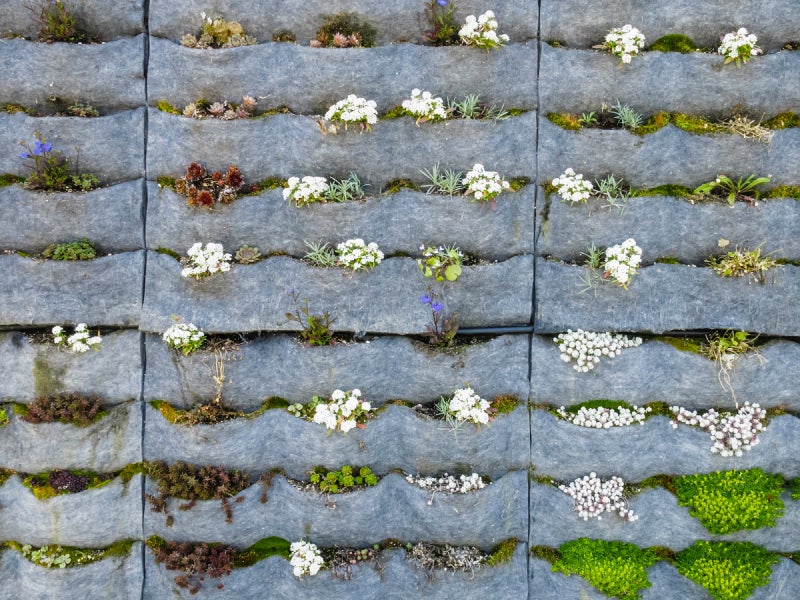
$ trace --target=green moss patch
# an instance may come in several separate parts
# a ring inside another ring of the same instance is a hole
[[[565,130],[580,130],[582,126],[580,121],[580,117],[576,115],[568,113],[548,113],[546,116],[551,122]]]
[[[678,198],[686,198],[693,195],[693,189],[687,187],[682,185],[672,184],[667,184],[650,188],[638,189],[630,189],[630,197],[657,196],[664,196]]]
[[[19,183],[20,184],[24,183],[26,179],[22,177],[12,174],[2,174],[0,177],[0,188],[8,186]]]
[[[653,133],[664,127],[671,122],[671,114],[665,111],[660,111],[646,120],[643,124],[633,130],[634,133],[638,135],[645,135]]]
[[[13,541],[6,542],[4,546],[20,552],[26,559],[39,566],[56,569],[79,566],[88,564],[112,557],[121,558],[129,555],[133,544],[133,540],[121,540],[104,549],[84,548],[57,545],[53,544],[36,548]]]
[[[518,544],[518,540],[511,538],[503,541],[497,546],[492,551],[486,560],[486,564],[491,567],[508,563],[512,558]]]
[[[763,122],[762,124],[765,128],[776,130],[793,127],[800,127],[800,115],[797,114],[791,111],[786,111],[788,112],[781,113],[770,119]]]
[[[651,586],[646,569],[660,559],[654,552],[628,543],[581,538],[563,544],[559,549],[560,558],[552,564],[552,570],[569,575],[576,574],[582,577],[595,587],[607,595],[625,600],[635,600],[639,598],[639,591]]]
[[[511,412],[519,405],[520,401],[518,397],[514,395],[497,396],[491,403],[491,407],[495,410],[497,414],[506,414]]]
[[[248,567],[260,561],[273,556],[279,556],[288,560],[291,556],[290,547],[290,542],[282,538],[273,536],[273,537],[264,538],[256,542],[248,548],[237,552],[234,558],[233,563],[234,568],[239,568]]]
[[[690,37],[680,34],[667,34],[656,40],[647,50],[650,51],[689,53],[697,51],[698,47]]]
[[[157,101],[156,108],[161,111],[170,114],[177,115],[181,115],[182,111],[168,102],[168,101],[162,99]]]
[[[172,424],[189,426],[214,424],[239,418],[247,418],[251,419],[259,416],[268,410],[288,407],[290,403],[285,399],[278,397],[271,397],[266,399],[258,409],[249,413],[228,408],[220,401],[213,401],[208,404],[200,405],[187,410],[178,408],[165,401],[159,400],[150,401],[150,405],[161,413],[164,418]]]
[[[55,470],[25,476],[22,481],[23,485],[29,488],[38,500],[45,500],[55,496],[80,492],[105,486],[117,477],[119,473],[99,473],[87,470]]]
[[[766,199],[785,198],[800,200],[800,186],[787,186],[777,186],[764,193],[762,197]]]
[[[766,473],[759,468],[741,471],[734,470],[705,474],[688,475],[676,477],[674,481],[679,505],[690,507],[690,515],[698,519],[712,534],[725,534],[745,529],[756,529],[775,526],[777,519],[784,513],[784,504],[780,497],[785,482],[781,476]]]
[[[756,587],[763,586],[769,582],[772,566],[780,560],[779,556],[751,543],[741,542],[721,542],[699,541],[676,555],[675,567],[684,576],[705,588],[715,600],[744,600],[750,597]]]

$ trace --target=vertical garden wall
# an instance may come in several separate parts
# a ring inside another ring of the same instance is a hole
[[[36,41],[35,4],[12,0],[0,14],[0,148],[0,356],[0,598],[531,598],[794,598],[800,585],[800,313],[794,300],[800,293],[800,11],[793,0],[747,2],[538,0],[349,2],[208,0],[75,0],[67,5],[88,35],[79,43]],[[357,238],[378,244],[383,258],[372,269],[326,266],[308,256],[310,244],[330,247]],[[465,18],[491,9],[508,40],[490,50],[457,42]],[[378,120],[369,127],[322,118],[331,106],[351,94],[375,102]],[[209,276],[186,277],[190,247],[221,243],[231,266]],[[740,65],[717,54],[721,36],[742,27],[757,35],[762,51]],[[643,47],[628,64],[601,47],[607,33],[628,23],[643,32]],[[490,202],[465,194],[460,180],[480,164],[508,183]],[[324,177],[344,190],[336,200],[306,202],[290,194],[291,178]],[[446,118],[419,118],[401,109],[416,87],[451,103]],[[419,263],[427,246],[464,254],[456,268],[428,278]],[[205,334],[195,347],[173,348],[161,336],[174,325],[191,323]],[[425,9],[457,23],[452,45],[432,44]],[[326,563],[318,573],[303,573],[290,544],[315,543]],[[607,252],[629,239],[642,256],[623,276]],[[341,12],[359,36],[317,37],[326,20]],[[204,23],[230,47],[190,48]],[[570,168],[593,186],[579,200],[564,191]],[[59,186],[35,178],[64,167]],[[345,407],[325,421],[325,405],[339,398]],[[462,174],[431,186],[432,170]],[[483,400],[461,421],[458,402]]]

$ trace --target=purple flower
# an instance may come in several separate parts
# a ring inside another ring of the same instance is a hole
[[[24,152],[20,154],[20,156],[21,158],[26,159],[31,158],[30,154],[26,152]]]
[[[424,304],[429,304],[431,303],[431,299],[430,295],[426,294],[425,294],[420,297],[420,301]]]
[[[448,0],[437,0],[437,2],[440,6],[444,7],[447,6],[448,2]]]
[[[442,303],[438,302],[433,302],[431,306],[433,312],[438,313],[442,311],[444,307]]]

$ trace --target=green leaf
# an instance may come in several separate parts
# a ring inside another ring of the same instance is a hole
[[[462,266],[453,264],[455,265],[449,265],[445,270],[445,276],[448,281],[455,281],[459,277],[462,272]]]

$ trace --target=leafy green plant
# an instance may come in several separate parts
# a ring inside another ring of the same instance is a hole
[[[426,194],[446,194],[451,197],[463,192],[464,188],[462,181],[463,177],[463,173],[448,169],[440,170],[439,163],[436,163],[429,171],[424,169],[419,171],[430,183],[421,185]]]
[[[42,252],[42,256],[47,259],[63,261],[93,260],[97,256],[94,243],[86,238],[79,241],[59,244],[51,244]]]
[[[181,575],[176,576],[173,581],[177,587],[189,590],[190,594],[196,594],[202,587],[202,583],[206,577],[217,579],[232,572],[237,551],[231,546],[219,544],[196,543],[167,541],[154,535],[146,540],[157,564],[163,563],[167,570],[183,571]],[[217,587],[221,589],[225,585],[218,582]]]
[[[779,562],[779,557],[763,548],[748,542],[722,542],[698,541],[676,555],[675,565],[679,573],[705,588],[715,600],[744,600],[750,597],[756,587],[768,584],[773,564]]]
[[[36,139],[32,147],[25,141],[20,142],[25,151],[20,154],[21,158],[33,161],[27,167],[32,171],[23,184],[30,189],[37,189],[47,191],[87,191],[99,186],[99,181],[97,177],[89,173],[70,174],[70,161],[59,150],[54,150],[52,145],[37,131],[33,133]]]
[[[456,281],[462,272],[462,263],[464,259],[464,255],[455,245],[434,247],[422,245],[420,248],[423,254],[423,258],[417,260],[420,270],[426,278],[434,277],[438,282],[449,281]]]
[[[0,409],[0,428],[1,428],[8,424],[9,420],[6,413],[4,409]]]
[[[295,306],[294,312],[289,312],[285,313],[286,318],[299,324],[301,328],[300,334],[305,343],[311,346],[320,346],[329,345],[334,342],[332,325],[335,320],[327,310],[321,314],[312,314],[309,307],[309,301],[307,297],[304,301],[304,305],[299,303],[299,293],[293,290],[289,292]]]
[[[71,547],[53,544],[35,548],[29,545],[21,545],[16,542],[6,542],[7,546],[17,550],[27,559],[40,566],[53,569],[60,569],[88,564],[113,556],[129,555],[133,542],[129,540],[122,540],[104,549]]]
[[[628,187],[624,185],[623,179],[617,179],[612,173],[606,177],[595,181],[595,190],[594,194],[606,202],[605,206],[619,209],[621,212],[625,210],[625,206],[631,195]]]
[[[146,499],[150,502],[152,511],[167,514],[167,526],[171,526],[175,518],[167,513],[166,499],[172,497],[188,500],[186,504],[181,504],[178,508],[183,511],[191,509],[199,501],[216,499],[220,500],[221,506],[226,516],[226,522],[231,523],[233,519],[232,509],[228,499],[237,495],[250,485],[250,478],[247,473],[237,470],[226,470],[222,467],[208,466],[198,466],[179,461],[171,465],[161,461],[146,463],[146,474],[154,480],[157,486],[158,495],[145,494]],[[241,497],[235,501],[240,503]]]
[[[758,177],[755,175],[751,175],[746,178],[742,176],[737,182],[724,175],[719,175],[715,180],[702,184],[696,188],[693,193],[702,197],[723,198],[732,206],[737,200],[755,203],[759,197],[759,193],[756,188],[771,181],[769,177]]]
[[[203,23],[197,37],[193,34],[186,34],[181,39],[181,44],[186,47],[203,49],[212,48],[230,48],[257,44],[257,40],[252,36],[245,34],[241,24],[235,21],[227,21],[220,17],[213,18],[201,12]]]
[[[766,280],[765,273],[770,269],[779,266],[778,261],[769,256],[762,256],[760,246],[751,250],[733,250],[720,257],[712,257],[706,260],[706,264],[722,277],[741,277],[747,275],[752,275],[755,281],[764,284]]]
[[[445,313],[443,304],[437,300],[438,295],[429,288],[428,293],[421,296],[420,301],[425,305],[429,305],[431,309],[431,323],[426,325],[426,333],[422,334],[428,339],[428,344],[441,348],[447,348],[454,344],[455,338],[458,328],[456,317],[456,312],[449,316]]]
[[[22,5],[31,12],[35,23],[38,28],[37,41],[50,43],[55,42],[80,43],[86,41],[86,34],[79,29],[77,20],[72,11],[62,0],[32,0]]]
[[[580,125],[584,127],[589,127],[598,123],[598,120],[595,115],[595,111],[592,111],[588,113],[582,113],[579,119]]]
[[[427,0],[425,10],[419,17],[427,22],[427,29],[423,29],[423,43],[434,46],[441,46],[456,45],[460,43],[459,32],[460,26],[455,19],[455,4],[450,0]]]
[[[32,403],[26,406],[19,406],[20,418],[27,422],[36,424],[57,422],[66,423],[82,426],[87,426],[104,415],[102,408],[102,400],[95,396],[88,397],[76,392],[70,395],[39,397]]]
[[[342,493],[359,486],[373,486],[377,484],[378,480],[377,476],[373,474],[367,466],[357,467],[346,465],[337,471],[332,471],[328,470],[323,467],[315,467],[309,474],[309,482],[316,487],[323,493]]]
[[[362,200],[366,195],[363,185],[356,173],[351,172],[347,178],[339,180],[332,177],[327,188],[323,195],[325,201],[340,202],[345,202],[357,200]]]
[[[757,351],[755,343],[758,338],[758,334],[751,334],[745,331],[726,330],[725,332],[715,332],[706,337],[706,341],[700,345],[700,353],[708,358],[720,362],[723,355],[741,355]]]
[[[635,129],[642,125],[643,121],[643,116],[635,111],[629,105],[622,105],[618,100],[614,107],[611,108],[611,112],[620,126],[629,129]]]
[[[460,101],[448,98],[446,111],[449,116],[466,120],[478,119],[497,120],[504,120],[511,116],[510,112],[506,110],[504,105],[489,104],[481,101],[479,95],[468,94]]]
[[[784,484],[781,476],[766,473],[759,468],[742,471],[726,471],[707,474],[688,475],[676,477],[674,483],[679,505],[690,507],[690,515],[698,519],[712,534],[725,534],[744,529],[756,529],[775,526],[776,520],[783,514],[784,504],[780,497]]]
[[[321,242],[312,242],[304,239],[304,244],[310,249],[303,257],[316,267],[328,268],[337,266],[338,260],[336,252],[329,244]]]
[[[328,17],[318,31],[316,40],[312,41],[312,47],[340,48],[355,47],[375,47],[377,31],[370,23],[355,13],[340,13]]]
[[[235,254],[235,261],[241,264],[252,264],[260,261],[262,257],[258,247],[252,247],[248,245],[243,245]]]
[[[561,572],[567,575],[576,574],[582,577],[605,594],[625,600],[635,600],[639,598],[639,591],[651,586],[646,569],[659,560],[658,556],[650,549],[642,549],[632,544],[616,541],[608,541],[580,538],[563,544],[559,549],[559,558],[552,564],[552,571]]]

